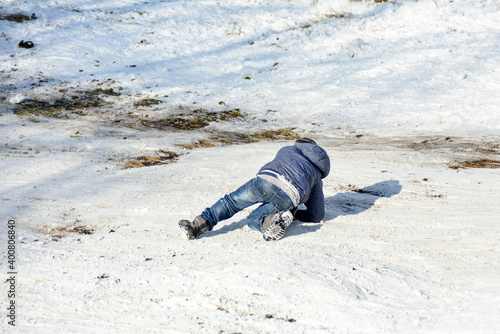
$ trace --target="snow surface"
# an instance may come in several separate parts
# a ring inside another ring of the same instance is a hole
[[[95,2],[86,0],[22,1],[4,0],[0,6],[0,16],[13,13],[36,14],[37,19],[19,23],[0,19],[0,200],[2,275],[6,278],[7,220],[17,221],[17,327],[7,325],[8,284],[2,280],[0,326],[2,332],[46,333],[496,333],[500,327],[500,226],[500,177],[497,169],[450,169],[454,162],[485,158],[499,160],[500,134],[500,1],[491,0],[350,1],[346,0],[284,1],[221,0],[140,2],[121,0]],[[293,127],[297,133],[315,138],[332,157],[332,174],[324,181],[327,213],[323,224],[295,222],[279,242],[270,242],[238,223],[250,210],[243,211],[193,242],[184,239],[176,223],[182,218],[193,218],[221,196],[244,183],[283,146],[293,142],[283,140],[190,149],[181,147],[229,131],[244,133]],[[12,110],[27,101],[55,99],[100,87],[120,91],[123,95],[106,97],[107,105],[84,116],[55,118],[15,115]],[[155,119],[198,107],[216,112],[239,108],[245,118],[215,123],[199,131],[162,131],[112,123],[129,117]],[[159,150],[174,151],[181,155],[174,163],[152,167],[125,169],[122,164],[135,157],[154,154]],[[163,101],[151,107],[134,107],[134,102],[146,97]],[[34,41],[34,49],[18,48],[20,40]],[[82,225],[93,234],[69,232]]]

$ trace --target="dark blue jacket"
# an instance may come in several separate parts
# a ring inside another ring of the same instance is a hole
[[[280,149],[273,161],[269,162],[261,168],[261,171],[268,170],[274,171],[287,179],[298,190],[300,197],[300,204],[305,204],[307,210],[297,210],[295,217],[301,221],[316,222],[320,222],[324,217],[325,209],[322,179],[326,177],[330,171],[330,160],[328,155],[324,149],[317,145],[309,143],[296,143],[292,146],[287,146]]]

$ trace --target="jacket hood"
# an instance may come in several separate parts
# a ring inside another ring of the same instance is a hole
[[[322,174],[322,178],[327,177],[330,171],[330,160],[328,155],[326,151],[321,147],[317,145],[309,143],[296,142],[295,147],[307,158],[320,170]]]

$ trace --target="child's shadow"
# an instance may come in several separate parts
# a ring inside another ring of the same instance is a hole
[[[360,189],[354,189],[349,192],[340,193],[325,199],[325,214],[324,221],[332,220],[340,216],[355,215],[365,211],[371,208],[379,198],[388,198],[400,193],[402,187],[398,180],[390,180],[377,183],[371,186]],[[321,223],[316,224],[299,222],[295,222],[287,229],[286,236],[297,235],[303,234],[316,231],[322,227]]]

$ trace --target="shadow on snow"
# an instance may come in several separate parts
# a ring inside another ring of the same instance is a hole
[[[380,182],[375,184],[361,189],[357,189],[349,192],[340,193],[325,199],[325,213],[324,222],[330,221],[340,216],[355,215],[370,209],[379,198],[389,198],[400,193],[402,188],[398,180],[394,180]],[[319,230],[324,225],[320,223],[316,224],[310,223],[295,222],[286,233],[286,236],[303,234]]]

